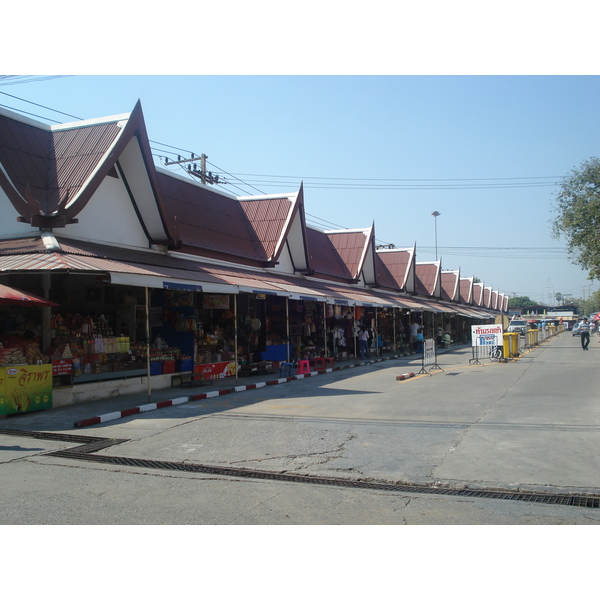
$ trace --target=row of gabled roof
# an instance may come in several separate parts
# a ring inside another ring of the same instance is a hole
[[[0,187],[8,201],[0,204],[10,223],[0,230],[2,255],[23,253],[19,240],[31,239],[32,229],[60,233],[61,240],[88,240],[105,245],[126,244],[124,240],[111,239],[110,227],[101,231],[89,216],[89,207],[95,204],[117,212],[123,207],[101,192],[106,181],[119,182],[137,218],[136,223],[148,244],[139,251],[155,248],[151,260],[156,260],[156,248],[165,253],[242,268],[265,270],[282,277],[292,275],[311,281],[321,281],[358,288],[377,289],[385,293],[406,294],[506,311],[509,297],[461,275],[459,271],[442,271],[441,261],[422,263],[416,261],[416,245],[407,248],[376,250],[375,225],[355,230],[321,231],[306,225],[303,184],[295,193],[260,196],[236,197],[154,166],[140,102],[130,114],[55,126],[38,123],[11,111],[0,111]]]

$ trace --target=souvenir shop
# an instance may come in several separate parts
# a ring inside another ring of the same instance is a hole
[[[322,295],[314,298],[255,293],[206,293],[188,289],[159,289],[112,284],[106,275],[55,273],[43,275],[12,275],[2,280],[20,289],[45,294],[56,304],[39,308],[8,305],[0,306],[0,367],[45,365],[51,369],[50,379],[54,388],[75,387],[83,383],[102,382],[183,373],[201,373],[203,381],[252,374],[251,365],[277,369],[279,362],[329,356],[340,361],[358,356],[356,335],[361,325],[369,330],[371,356],[380,356],[388,352],[411,352],[409,325],[413,319],[424,325],[424,317],[431,315],[394,306],[355,305],[348,300],[325,301]],[[166,377],[152,385],[168,387],[172,379]]]

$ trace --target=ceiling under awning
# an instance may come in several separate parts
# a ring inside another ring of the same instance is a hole
[[[186,271],[179,269],[130,263],[89,256],[81,256],[59,253],[50,253],[46,254],[31,254],[6,256],[0,256],[0,272],[71,272],[95,274],[109,274],[110,282],[117,285],[129,285],[137,287],[147,287],[165,289],[183,289],[216,293],[234,293],[238,291],[236,287],[209,274],[198,272]]]
[[[369,288],[352,288],[331,282],[307,279],[268,271],[248,270],[235,266],[213,264],[172,256],[166,253],[136,251],[69,240],[60,251],[46,252],[35,246],[24,247],[21,254],[0,253],[0,273],[30,272],[71,273],[98,275],[105,275],[110,283],[119,285],[212,293],[235,294],[240,292],[273,295],[298,300],[316,301],[345,306],[392,307],[439,313],[456,313],[473,318],[494,317],[487,309],[453,305],[427,298],[400,296]]]

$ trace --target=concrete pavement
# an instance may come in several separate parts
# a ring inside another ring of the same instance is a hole
[[[382,357],[371,357],[370,359],[346,360],[337,362],[332,370],[314,371],[309,375],[298,375],[291,377],[280,377],[279,370],[247,377],[221,379],[190,388],[168,388],[133,394],[129,394],[41,411],[9,416],[0,420],[0,429],[12,429],[44,431],[65,431],[84,428],[171,406],[175,406],[187,402],[195,402],[228,394],[249,391],[267,386],[285,384],[290,385],[307,377],[313,377],[327,373],[346,373],[350,368],[356,370],[381,363],[402,365],[406,367],[406,377],[421,370],[422,356],[415,354],[407,356],[389,354]],[[471,347],[467,345],[438,350],[438,355],[469,351]]]

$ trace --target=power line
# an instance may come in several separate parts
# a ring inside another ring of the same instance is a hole
[[[553,179],[560,178],[560,176],[539,176],[517,177],[472,178],[362,178],[340,177],[319,177],[314,176],[310,177],[302,177],[302,179],[346,180],[355,181],[424,181],[428,182],[437,181],[486,181],[509,180],[536,179]],[[248,177],[275,177],[291,179],[299,178],[299,176],[283,175],[250,174],[242,173],[238,173],[238,175]]]
[[[307,189],[380,191],[401,190],[439,190],[467,190],[500,189],[535,188],[554,187],[560,182],[556,181],[540,182],[515,181],[511,183],[490,183],[438,184],[432,183],[418,184],[400,183],[392,184],[379,182],[388,180],[369,180],[372,182],[356,183],[339,183],[323,181],[311,183],[308,177],[299,177],[295,181],[248,180],[252,183],[266,187],[277,187],[298,185],[298,181],[303,181]]]
[[[50,109],[49,107],[30,101],[26,100],[5,92],[0,92],[2,94],[22,101],[48,110],[52,110],[52,111],[78,120],[82,120],[81,118],[70,114],[59,111],[55,109]]]
[[[499,189],[531,187],[549,187],[557,184],[548,180],[557,180],[556,176],[510,178],[506,177],[490,178],[433,178],[429,179],[385,178],[367,178],[329,177],[249,174],[233,174],[212,163],[209,163],[222,173],[261,194],[267,193],[255,185],[263,187],[289,185],[297,186],[299,181],[307,181],[306,187],[311,189],[372,190],[380,191],[391,190],[420,190],[433,189],[437,190],[464,189]],[[50,111],[80,120],[81,118],[4,92],[0,92],[7,96]],[[338,228],[344,229],[345,227],[326,221],[316,216],[306,213],[316,227],[323,227],[322,223]],[[191,154],[191,151],[153,140],[148,141],[153,144]],[[228,185],[247,195],[252,195],[248,190],[227,180]],[[246,181],[240,177],[262,177],[271,178],[264,181]],[[23,111],[19,112],[57,123],[58,121]],[[17,79],[21,76],[0,76],[0,83],[7,79]],[[165,156],[153,153],[154,157],[167,160]],[[23,76],[23,81],[27,80],[32,81],[31,76]],[[165,154],[176,154],[167,150],[159,150]],[[445,254],[456,254],[451,249]],[[296,181],[283,182],[284,179]],[[184,169],[189,176],[194,177]],[[446,182],[441,184],[436,182]]]
[[[20,110],[18,112],[22,114],[42,119],[55,123],[60,123],[60,121],[55,120],[32,113],[26,111]],[[9,109],[10,110],[15,110],[14,108],[6,105],[0,104],[0,107]]]
[[[52,75],[46,76],[16,75],[0,75],[0,86],[13,85],[41,81],[49,80],[57,78],[69,77],[69,75]]]

